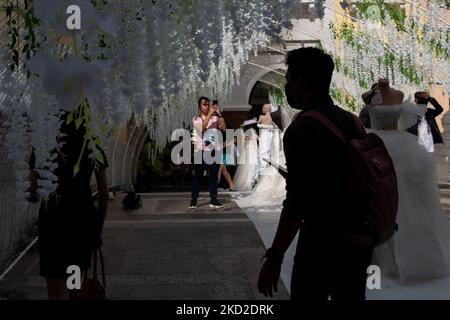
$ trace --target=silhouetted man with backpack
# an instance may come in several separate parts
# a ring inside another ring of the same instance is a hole
[[[357,301],[365,299],[367,269],[370,264],[374,246],[389,239],[394,231],[397,198],[395,174],[392,163],[382,142],[374,135],[367,135],[360,121],[350,113],[334,105],[329,95],[329,91],[334,65],[332,58],[317,48],[302,48],[289,52],[287,57],[286,92],[289,105],[302,111],[287,129],[284,138],[284,148],[287,164],[286,195],[276,235],[271,248],[267,250],[258,282],[258,289],[262,294],[271,296],[276,291],[284,254],[300,229],[291,282],[291,299],[296,300],[344,300]],[[367,198],[367,185],[373,182],[376,187],[380,187],[383,179],[387,182],[387,198],[373,198],[375,212],[364,209],[372,201]],[[379,155],[378,162],[371,163],[361,146],[366,147]],[[381,170],[373,176],[366,175],[366,166],[374,166]],[[386,217],[389,225],[377,224]],[[358,181],[358,174],[369,181]],[[361,193],[356,189],[352,195],[351,187],[361,189]],[[346,141],[357,141],[353,146]],[[350,187],[350,182],[358,184]]]

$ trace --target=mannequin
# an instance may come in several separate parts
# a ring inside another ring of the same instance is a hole
[[[375,105],[380,105],[389,106],[402,104],[404,97],[404,93],[391,87],[390,87],[389,79],[381,79],[376,83],[372,85],[372,89],[361,96],[363,100],[368,107]]]
[[[260,170],[259,175],[262,176],[267,173],[268,163],[263,159],[271,159],[272,155],[272,144],[275,132],[272,118],[271,117],[272,105],[267,103],[263,106],[263,110],[262,110],[264,114],[260,116],[258,121],[259,135],[259,160]]]
[[[273,124],[271,116],[271,112],[272,108],[270,104],[264,104],[262,110],[263,115],[260,116],[258,120],[258,124],[266,125],[270,126]]]
[[[436,279],[440,277],[450,275],[450,224],[440,202],[440,192],[435,177],[435,165],[434,158],[423,145],[419,144],[416,136],[403,130],[417,122],[417,109],[421,108],[408,100],[403,102],[404,94],[400,91],[390,88],[388,80],[382,79],[375,84],[372,90],[362,95],[370,114],[371,128],[370,132],[381,138],[392,160],[395,169],[399,201],[396,221],[399,226],[398,232],[387,242],[375,249],[372,264],[379,266],[384,276],[403,283],[417,283]],[[422,115],[425,110],[423,106]]]

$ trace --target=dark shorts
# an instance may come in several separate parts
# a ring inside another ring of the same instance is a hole
[[[59,278],[67,278],[67,267],[74,265],[79,266],[81,270],[87,270],[90,268],[95,236],[96,224],[97,219],[94,213],[88,214],[81,212],[77,214],[65,212],[40,212],[39,219],[39,243],[40,265],[40,275],[44,277]]]

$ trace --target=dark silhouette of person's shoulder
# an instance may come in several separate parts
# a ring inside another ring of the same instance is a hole
[[[317,121],[311,118],[303,116],[298,116],[290,125],[286,130],[285,135],[293,139],[304,137],[304,138],[309,137],[315,137],[318,125]]]
[[[320,113],[325,116],[342,131],[350,133],[355,130],[354,121],[354,115],[338,106],[331,106],[333,107],[321,108],[313,110]],[[291,134],[306,136],[314,135],[319,131],[328,131],[328,129],[316,120],[312,118],[301,115],[294,120],[287,130],[287,131],[291,131]]]
[[[348,137],[352,136],[356,133],[357,129],[355,124],[356,116],[350,112],[340,107],[335,105],[333,108],[327,109],[327,112],[325,114],[344,135]]]

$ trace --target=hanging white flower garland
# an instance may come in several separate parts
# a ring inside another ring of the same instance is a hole
[[[443,18],[447,9],[442,8],[434,1],[428,1],[426,8],[421,8],[419,3],[414,1],[408,1],[405,5],[410,10],[403,23],[403,30],[398,28],[398,22],[393,20],[389,13],[384,16],[383,27],[375,28],[373,23],[366,20],[344,23],[337,29],[331,23],[331,30],[339,46],[343,46],[343,54],[334,47],[328,48],[335,57],[340,57],[343,65],[333,80],[333,94],[342,101],[346,99],[352,103],[349,109],[357,112],[362,105],[359,103],[361,94],[378,78],[386,77],[390,78],[394,85],[408,95],[416,91],[427,89],[431,83],[441,83],[446,91],[450,92],[450,75],[448,65],[450,58],[449,25]],[[427,16],[422,18],[425,11]]]
[[[88,99],[92,123],[89,134],[106,138],[112,129],[119,128],[134,114],[137,120],[147,125],[152,136],[157,141],[157,150],[164,147],[172,130],[184,126],[196,111],[196,100],[200,93],[223,100],[230,94],[230,89],[240,77],[240,68],[257,48],[290,24],[288,13],[296,1],[292,0],[271,1],[231,0],[223,1],[203,0],[199,1],[183,0],[173,2],[132,0],[116,1],[65,0],[61,1],[33,0],[34,16],[40,20],[33,30],[38,44],[37,53],[28,60],[25,67],[17,65],[13,73],[4,67],[0,74],[1,83],[0,90],[0,111],[6,115],[8,130],[6,145],[11,160],[16,164],[18,199],[25,199],[28,186],[28,160],[33,147],[36,157],[36,170],[40,173],[39,190],[44,199],[55,190],[57,181],[53,174],[56,154],[60,147],[57,140],[59,134],[61,110],[70,111],[76,109],[84,97]],[[81,31],[71,31],[65,28],[65,10],[69,4],[81,6],[83,19]],[[26,73],[31,71],[31,75],[27,80]]]

